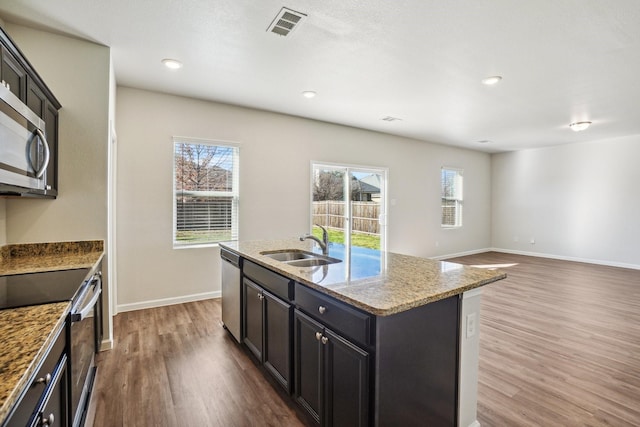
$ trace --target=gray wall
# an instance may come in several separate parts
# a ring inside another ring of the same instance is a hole
[[[640,157],[640,135],[622,138],[492,155],[492,241],[495,248],[514,252],[601,263],[636,268],[640,268],[640,172],[638,165]],[[529,243],[533,237],[535,244]]]
[[[388,250],[426,257],[477,250],[490,247],[490,156],[486,154],[295,117],[134,89],[119,87],[117,92],[118,176],[117,195],[118,307],[124,310],[215,295],[220,291],[218,248],[172,249],[172,135],[240,142],[240,238],[244,240],[294,237],[310,229],[310,162],[317,161],[389,168]],[[440,226],[440,168],[444,165],[464,169],[465,185],[464,227],[457,230],[442,230]]]

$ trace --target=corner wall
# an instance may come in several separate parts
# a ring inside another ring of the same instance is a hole
[[[13,24],[7,22],[4,27],[58,99],[62,105],[59,115],[59,197],[54,200],[24,199],[6,199],[6,236],[8,244],[102,239],[108,247],[107,230],[107,182],[109,98],[110,60],[110,48],[93,43]],[[106,261],[103,265],[105,281],[104,313],[111,313],[108,306],[109,294],[108,269]],[[109,314],[105,318],[105,340],[111,340],[111,331],[106,322],[110,318]]]
[[[314,161],[385,167],[389,169],[388,247],[390,251],[427,257],[484,249],[490,246],[490,156],[485,153],[433,144],[354,128],[261,111],[118,86],[116,111],[118,140],[117,200],[118,306],[122,311],[219,295],[220,288],[219,248],[172,249],[172,191],[173,157],[172,135],[240,142],[240,238],[246,240],[294,237],[310,229],[310,162]],[[464,228],[456,230],[443,230],[440,225],[440,167],[445,165],[464,169],[465,183]]]
[[[634,268],[640,268],[640,191],[640,169],[637,164],[640,157],[640,135],[620,138],[492,155],[492,246],[504,251]]]

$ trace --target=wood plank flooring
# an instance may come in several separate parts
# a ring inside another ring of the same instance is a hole
[[[482,426],[640,426],[640,271],[497,253],[487,253],[454,259],[469,265],[506,265],[507,279],[484,287],[480,317],[480,371],[478,405],[478,419]],[[96,426],[306,426],[307,421],[296,406],[261,370],[221,326],[219,300],[204,301],[118,314],[114,319],[114,349],[98,355],[98,374],[93,399]]]
[[[481,303],[478,420],[483,427],[496,426],[640,426],[640,271],[572,262],[497,253],[486,253],[452,260],[469,265],[485,265],[502,264],[509,278],[484,287]]]

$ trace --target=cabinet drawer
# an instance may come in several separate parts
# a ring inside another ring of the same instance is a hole
[[[290,301],[293,299],[293,281],[245,259],[243,262],[243,274],[253,280],[272,293],[285,300]]]
[[[373,341],[371,335],[373,324],[373,317],[354,308],[329,296],[316,291],[298,283],[295,283],[295,302],[298,307],[309,315],[343,335],[366,345],[371,345]]]
[[[39,402],[48,385],[53,381],[56,369],[56,365],[60,359],[65,349],[65,330],[63,327],[59,332],[58,336],[48,352],[46,357],[31,380],[23,396],[20,400],[11,417],[8,426],[23,426],[28,425],[28,421],[36,410]]]

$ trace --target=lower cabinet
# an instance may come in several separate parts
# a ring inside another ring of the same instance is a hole
[[[320,323],[296,309],[294,313],[294,336],[295,380],[294,397],[319,425],[326,426],[364,427],[369,424],[369,412],[370,397],[369,393],[370,363],[369,353],[327,328]]]
[[[2,423],[2,427],[47,426],[67,426],[68,403],[67,358],[65,351],[65,334],[63,328],[49,350],[47,355],[35,374],[30,380],[30,384],[7,419]]]
[[[260,286],[247,278],[243,278],[244,297],[243,304],[244,322],[243,341],[254,355],[283,387],[287,392],[291,393],[291,375],[292,365],[291,361],[292,343],[291,331],[292,327],[292,305],[271,294]]]

